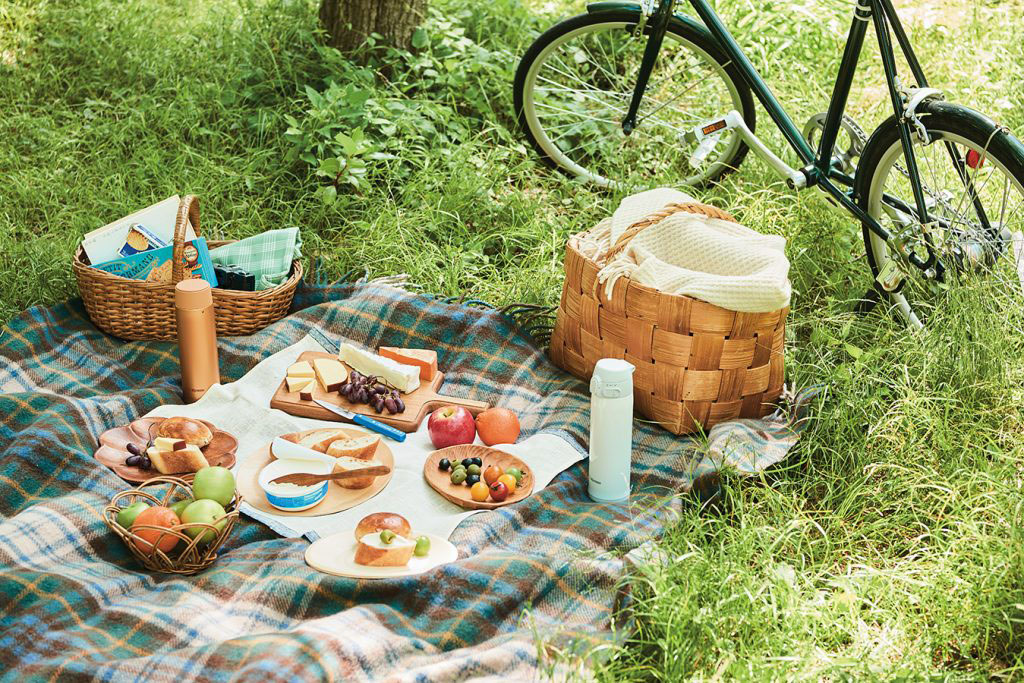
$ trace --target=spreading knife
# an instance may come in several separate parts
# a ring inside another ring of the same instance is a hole
[[[389,437],[394,440],[401,442],[406,439],[406,433],[371,417],[346,410],[340,407],[319,399],[313,398],[315,403],[347,421],[360,425],[378,433]]]

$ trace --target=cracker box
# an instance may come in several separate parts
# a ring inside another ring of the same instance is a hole
[[[117,276],[157,283],[172,283],[173,244],[162,247],[111,260],[94,266],[99,269]],[[217,280],[210,257],[205,238],[200,237],[185,242],[183,252],[183,264],[185,271],[185,278],[201,278],[210,283],[211,287],[217,287]]]

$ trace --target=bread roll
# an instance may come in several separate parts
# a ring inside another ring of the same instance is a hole
[[[201,448],[209,444],[213,438],[213,433],[205,424],[197,420],[184,417],[171,417],[162,421],[157,429],[157,436],[179,439]]]
[[[345,438],[336,440],[331,443],[326,450],[326,454],[337,458],[346,457],[354,458],[360,460],[371,460],[382,437],[375,435],[369,435],[364,437],[352,438]]]
[[[381,512],[371,514],[363,518],[358,524],[355,530],[355,539],[360,542],[368,534],[378,532],[387,529],[406,539],[412,539],[412,532],[408,521],[396,513]]]
[[[354,562],[359,565],[396,567],[407,565],[414,553],[416,544],[413,540],[397,535],[388,543],[384,543],[380,538],[379,531],[367,534],[358,541],[354,558]]]

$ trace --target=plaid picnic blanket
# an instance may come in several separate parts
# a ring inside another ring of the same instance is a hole
[[[451,537],[463,559],[419,577],[369,582],[322,575],[304,565],[305,540],[280,538],[260,524],[243,517],[214,567],[191,578],[142,572],[119,539],[108,531],[99,517],[104,504],[127,484],[92,459],[99,434],[163,404],[181,402],[174,345],[161,342],[125,343],[103,335],[90,324],[79,300],[48,308],[32,308],[12,321],[0,339],[0,679],[207,680],[528,680],[578,671],[593,645],[622,632],[616,620],[623,595],[624,552],[654,538],[673,518],[681,502],[672,494],[710,466],[702,451],[658,428],[637,422],[633,495],[630,504],[593,504],[587,499],[585,465],[574,466],[524,503],[468,518]],[[372,346],[436,347],[454,393],[484,398],[517,411],[525,432],[559,428],[585,443],[589,398],[585,385],[555,368],[512,318],[490,309],[443,302],[377,283],[304,286],[295,302],[299,311],[253,336],[220,339],[221,370],[226,382],[240,377],[260,359],[300,339],[312,325]],[[789,448],[800,426],[784,419],[754,427],[745,443]]]

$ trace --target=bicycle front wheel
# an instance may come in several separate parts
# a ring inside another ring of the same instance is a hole
[[[710,35],[682,22],[671,22],[638,113],[636,129],[627,137],[620,126],[630,103],[650,28],[639,32],[637,12],[618,11],[579,15],[558,24],[539,37],[520,61],[514,84],[515,111],[523,131],[546,162],[572,176],[609,188],[625,185],[701,185],[736,168],[748,150],[738,134],[726,129],[711,154],[697,169],[688,161],[697,144],[684,141],[684,133],[735,108],[753,131],[755,123],[754,105],[749,88]]]
[[[921,224],[895,117],[881,124],[867,142],[857,170],[855,192],[861,207],[893,235],[888,242],[864,227],[867,258],[875,276],[886,270],[900,280],[899,287],[885,295],[911,326],[963,324],[965,314],[976,318],[975,327],[1006,326],[1024,336],[1024,145],[1006,130],[974,111],[945,101],[924,102],[920,110],[926,137],[915,135],[913,150],[928,214],[928,224]],[[907,254],[912,251],[921,259],[932,258],[933,266],[924,271],[908,262]]]

